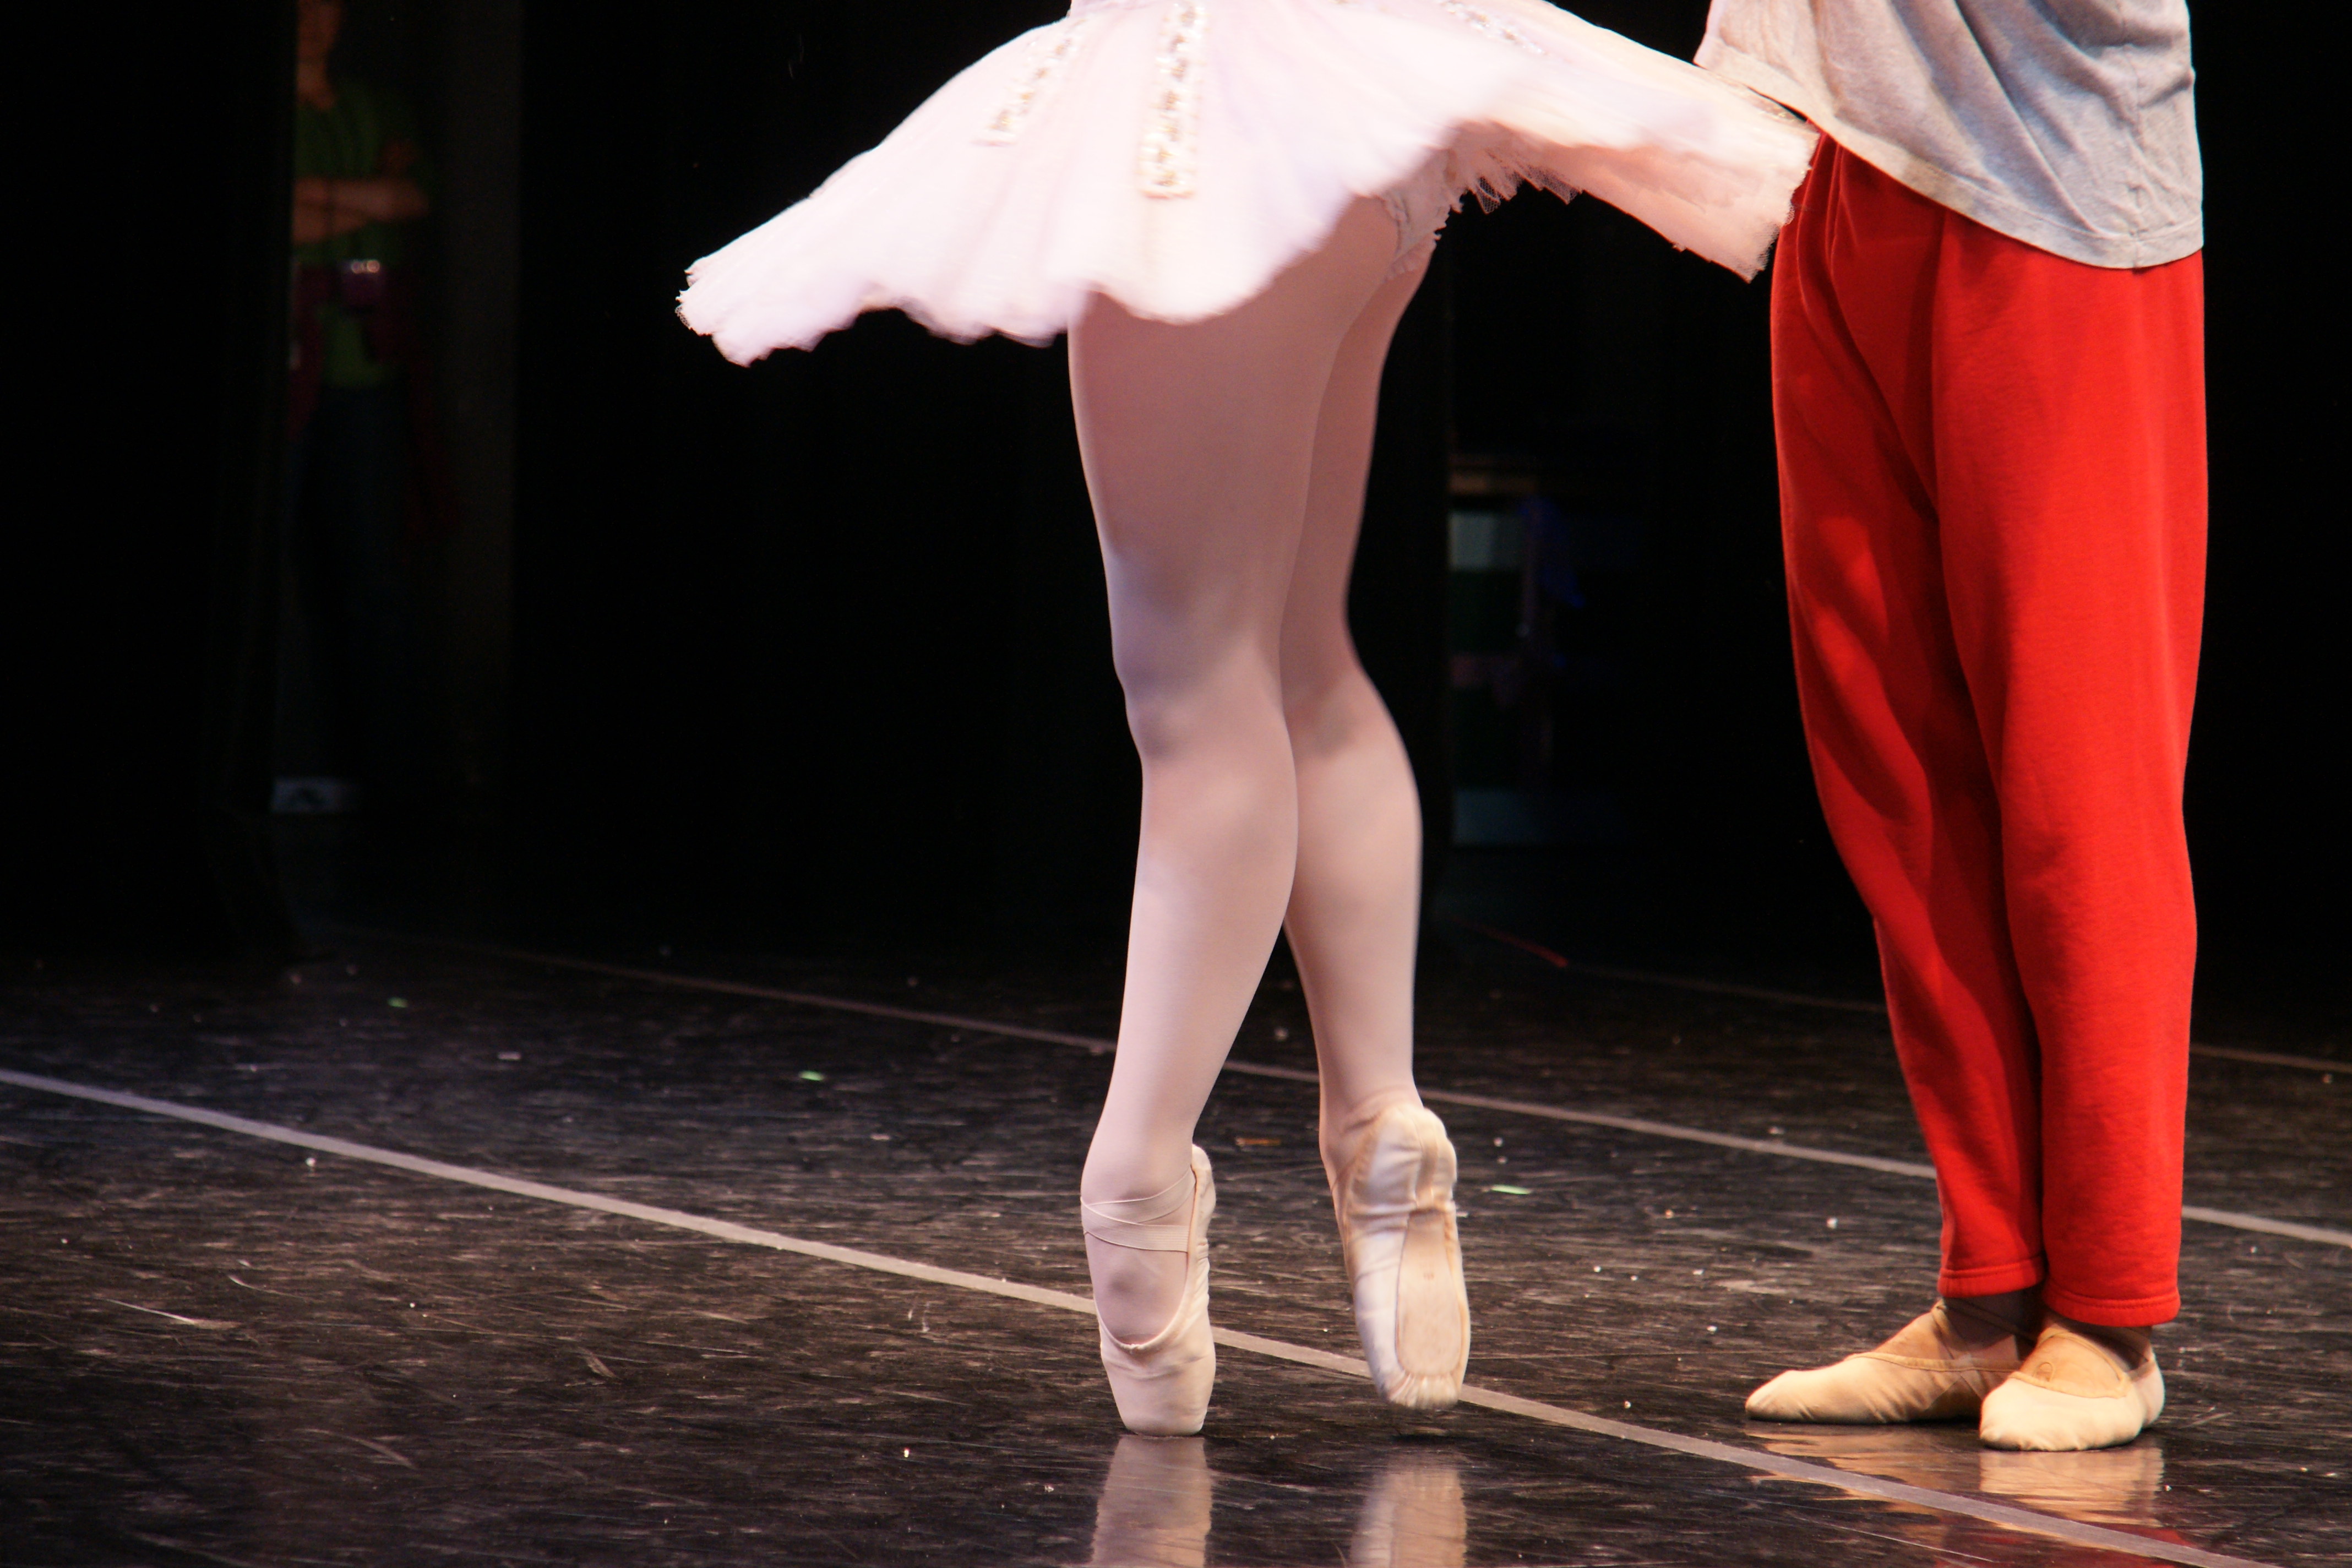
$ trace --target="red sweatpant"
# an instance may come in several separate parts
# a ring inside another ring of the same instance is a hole
[[[1940,1291],[1978,1296],[2041,1285],[2050,1308],[2094,1324],[2147,1325],[2175,1316],[2194,914],[2180,801],[2200,638],[2206,511],[2200,256],[2137,271],[2081,265],[2004,237],[1916,194],[1827,141],[1778,246],[1772,300],[1775,405],[1796,668],[1812,765],[1832,834],[1875,923],[1897,1051],[1937,1174],[1944,1219]]]

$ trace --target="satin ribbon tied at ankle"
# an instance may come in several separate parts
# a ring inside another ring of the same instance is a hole
[[[1086,1234],[1108,1244],[1137,1250],[1183,1253],[1189,1250],[1192,1227],[1190,1215],[1197,1185],[1192,1173],[1188,1173],[1159,1193],[1141,1198],[1081,1204],[1082,1224]]]

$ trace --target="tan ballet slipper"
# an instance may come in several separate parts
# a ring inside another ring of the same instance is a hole
[[[1335,1163],[1327,1166],[1351,1288],[1355,1316],[1376,1387],[1386,1401],[1411,1410],[1442,1410],[1457,1402],[1470,1344],[1469,1315],[1452,1192],[1456,1172],[1455,1153],[1438,1118],[1418,1103],[1396,1103],[1381,1111],[1347,1137]]]
[[[1208,1253],[1205,1235],[1214,1206],[1214,1185],[1207,1155],[1193,1146],[1189,1194],[1182,1184],[1151,1198],[1081,1205],[1084,1230],[1096,1239],[1141,1250],[1185,1252],[1187,1258],[1186,1279],[1181,1299],[1168,1324],[1149,1341],[1120,1342],[1098,1321],[1100,1355],[1122,1420],[1131,1431],[1148,1436],[1181,1436],[1198,1433],[1203,1425],[1214,1379],[1215,1350],[1208,1315]]]
[[[1759,1419],[1827,1423],[1879,1424],[1952,1419],[1975,1414],[1986,1397],[2020,1364],[2023,1345],[2018,1337],[2004,1333],[1987,1345],[1976,1346],[1957,1331],[1950,1304],[1941,1300],[1876,1349],[1848,1357],[1828,1367],[1785,1372],[1752,1392],[1746,1404],[1747,1415]]]
[[[2023,1365],[1982,1401],[1979,1436],[1989,1447],[2004,1449],[2056,1452],[2105,1448],[2130,1441],[2161,1415],[2165,1401],[2164,1383],[2152,1347],[2144,1351],[2135,1365],[2122,1348],[2053,1318],[2046,1323]]]

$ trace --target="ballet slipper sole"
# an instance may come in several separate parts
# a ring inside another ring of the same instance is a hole
[[[1390,1402],[1410,1410],[1447,1409],[1457,1401],[1468,1350],[1467,1302],[1458,1251],[1448,1216],[1441,1212],[1421,1212],[1410,1217],[1401,1266],[1397,1348],[1402,1377],[1385,1394]]]
[[[1387,1402],[1402,1409],[1427,1412],[1448,1409],[1458,1401],[1469,1348],[1469,1312],[1456,1226],[1449,1205],[1456,1163],[1438,1119],[1424,1110],[1380,1133],[1412,1140],[1415,1156],[1411,1186],[1414,1209],[1407,1215],[1396,1277],[1395,1363],[1380,1392]]]

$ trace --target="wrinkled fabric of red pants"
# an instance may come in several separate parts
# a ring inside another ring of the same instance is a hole
[[[1979,1296],[2041,1285],[2051,1309],[2092,1323],[2145,1326],[2177,1313],[2183,1130],[2196,919],[2180,805],[2201,623],[2206,517],[2201,255],[2137,271],[2085,266],[2011,239],[1918,195],[1827,141],[1779,244],[1771,284],[1775,408],[1795,665],[1811,760],[1830,829],[1875,923],[1897,1051],[1937,1174],[1943,1217],[1941,1292]]]

